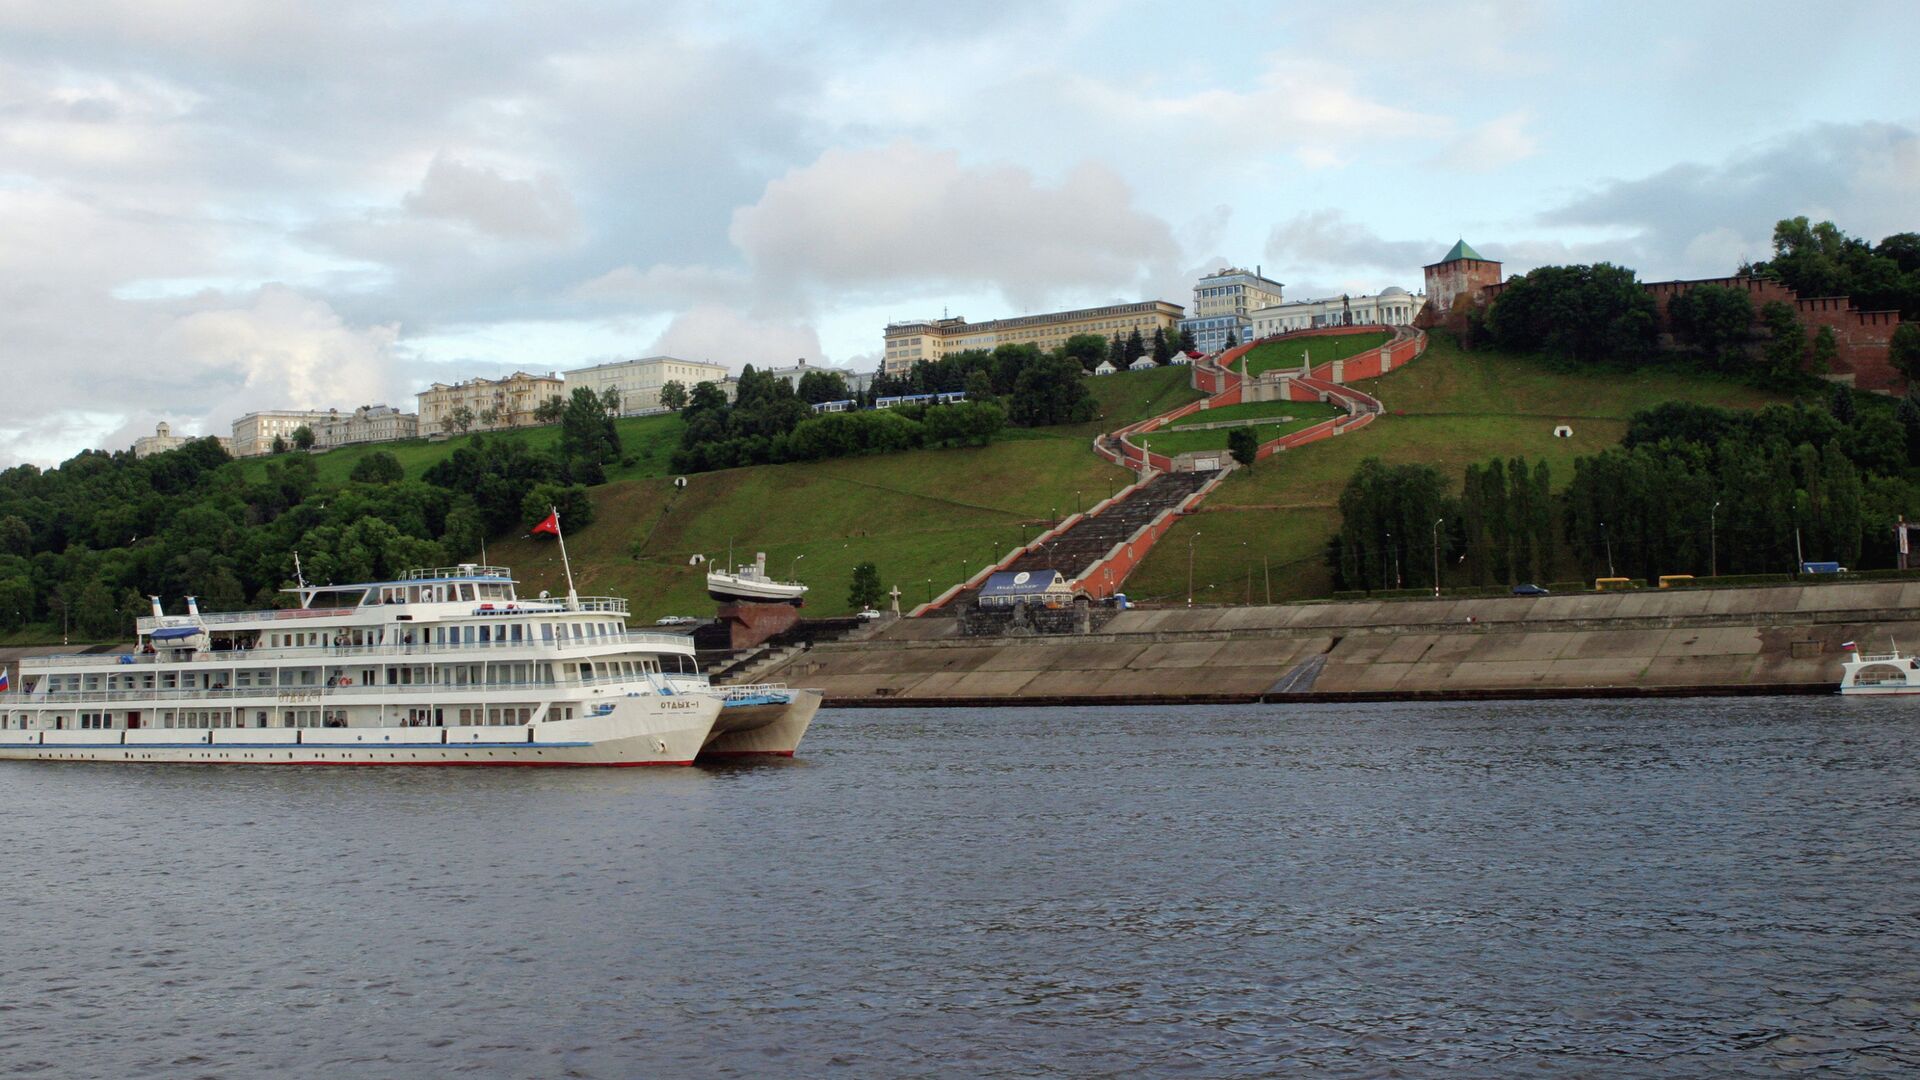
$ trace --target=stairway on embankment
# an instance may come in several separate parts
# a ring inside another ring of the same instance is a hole
[[[1117,545],[1127,540],[1165,511],[1176,508],[1219,475],[1216,471],[1159,474],[1094,515],[1079,519],[1058,535],[1044,539],[999,569],[1005,572],[1057,570],[1070,580],[1081,578]],[[971,606],[980,586],[972,586],[953,596],[945,606]]]

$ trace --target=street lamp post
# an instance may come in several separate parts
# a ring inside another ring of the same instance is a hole
[[[1720,502],[1715,500],[1710,510],[1710,578],[1717,578],[1717,510]]]
[[[790,563],[790,569],[788,579],[790,582],[794,580],[797,570],[797,562],[807,557],[804,553],[795,556]]]
[[[1437,599],[1441,594],[1440,565],[1440,551],[1438,543],[1438,531],[1444,520],[1444,516],[1435,522],[1433,528],[1433,557],[1434,579],[1434,594]]]
[[[1194,593],[1194,545],[1201,534],[1196,532],[1189,537],[1189,586],[1187,604],[1189,608],[1193,605]]]
[[[1608,567],[1608,574],[1610,578],[1616,576],[1610,543],[1610,536],[1605,522],[1600,522]]]

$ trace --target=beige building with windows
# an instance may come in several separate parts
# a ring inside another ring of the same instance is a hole
[[[576,388],[586,387],[598,395],[610,389],[619,393],[621,415],[635,415],[661,411],[660,390],[668,381],[678,382],[690,392],[700,382],[711,382],[724,386],[729,372],[725,365],[704,361],[685,360],[669,356],[654,356],[638,359],[605,363],[567,371],[562,373],[568,395]]]
[[[388,442],[419,437],[419,418],[417,414],[402,413],[384,404],[363,405],[347,415],[331,410],[328,419],[314,426],[316,448],[324,449],[361,443]]]
[[[535,424],[534,411],[548,398],[565,396],[565,381],[556,373],[539,376],[520,371],[500,379],[477,378],[450,385],[439,383],[416,395],[418,400],[419,434],[428,437],[455,433],[449,425],[449,418],[462,407],[471,412],[472,420],[466,430],[495,430]]]
[[[889,375],[906,374],[916,362],[936,360],[952,352],[990,350],[1002,344],[1031,344],[1045,351],[1057,348],[1069,338],[1079,334],[1096,334],[1109,339],[1116,334],[1125,336],[1136,330],[1149,339],[1155,329],[1175,331],[1184,314],[1184,307],[1164,301],[1143,302],[1017,317],[972,324],[959,317],[888,324],[885,330],[886,351],[882,371]]]
[[[236,457],[256,456],[272,453],[275,439],[283,439],[291,446],[294,432],[304,426],[314,432],[317,442],[320,426],[336,414],[329,411],[307,410],[271,410],[248,413],[233,422],[230,450]]]

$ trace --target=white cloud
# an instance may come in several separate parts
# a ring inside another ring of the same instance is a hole
[[[456,160],[443,152],[435,155],[419,188],[403,197],[402,207],[417,216],[460,222],[483,233],[510,239],[556,240],[570,237],[578,227],[576,208],[570,193],[551,171],[530,179],[509,178],[489,167]]]
[[[1536,153],[1536,141],[1525,131],[1530,118],[1526,112],[1514,112],[1497,118],[1471,130],[1454,140],[1433,159],[1434,164],[1452,171],[1470,173],[1490,173],[1530,157]]]
[[[1344,269],[1365,268],[1386,272],[1389,285],[1418,278],[1422,267],[1443,255],[1449,245],[1433,241],[1390,241],[1382,238],[1369,227],[1349,220],[1343,211],[1329,208],[1303,213],[1273,227],[1267,240],[1266,257],[1278,265]]]
[[[677,315],[655,340],[647,352],[726,364],[736,370],[748,362],[758,367],[791,365],[796,359],[807,358],[818,363],[823,357],[818,332],[809,324],[777,319],[761,319],[721,306],[700,306]]]
[[[904,141],[868,150],[834,150],[770,183],[760,201],[735,213],[729,234],[765,288],[789,286],[899,293],[920,286],[997,288],[1016,304],[1042,304],[1052,298],[1095,290],[1134,291],[1154,267],[1177,260],[1178,250],[1167,222],[1136,207],[1125,181],[1105,166],[1085,163],[1051,186],[1017,165],[966,166],[956,154]]]

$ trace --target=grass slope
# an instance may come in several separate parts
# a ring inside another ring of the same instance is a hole
[[[1096,378],[1089,383],[1105,416],[1096,423],[1012,432],[989,446],[736,469],[690,476],[686,489],[676,489],[665,475],[609,483],[594,490],[596,522],[568,539],[578,586],[582,593],[630,597],[637,622],[669,614],[707,614],[714,606],[705,594],[705,567],[688,563],[696,553],[722,563],[731,544],[736,561],[750,561],[755,551],[767,551],[770,571],[781,578],[792,572],[812,587],[805,610],[814,617],[846,613],[852,568],[865,560],[877,564],[884,587],[900,587],[903,607],[923,602],[1042,531],[1050,521],[1096,502],[1131,481],[1131,473],[1100,461],[1087,444],[1095,433],[1165,411],[1198,396],[1186,386],[1186,368],[1168,368]],[[565,588],[557,547],[550,539],[509,538],[490,543],[490,561],[514,567],[528,596],[543,588],[559,593]]]
[[[1250,374],[1255,375],[1276,368],[1299,368],[1305,351],[1314,366],[1380,347],[1391,337],[1389,333],[1376,331],[1356,334],[1304,338],[1255,346],[1246,356]]]
[[[1289,418],[1274,423],[1257,425],[1252,428],[1259,443],[1264,443],[1339,415],[1344,415],[1344,410],[1334,405],[1315,402],[1291,403],[1262,403],[1205,411],[1194,415],[1219,420],[1242,418],[1225,415],[1240,409],[1266,409]],[[1186,431],[1176,426],[1140,438],[1156,452],[1173,455],[1195,450],[1225,449],[1233,429]]]
[[[1248,565],[1253,566],[1255,599],[1262,596],[1261,557],[1271,566],[1275,600],[1325,596],[1332,584],[1322,558],[1325,543],[1339,528],[1338,495],[1361,460],[1374,456],[1390,463],[1426,463],[1438,467],[1458,486],[1466,466],[1497,456],[1548,460],[1556,491],[1571,481],[1573,460],[1618,443],[1633,412],[1673,399],[1752,409],[1785,398],[1727,380],[1669,370],[1568,373],[1532,357],[1459,349],[1451,340],[1435,334],[1427,354],[1397,372],[1356,384],[1382,400],[1389,412],[1357,432],[1285,452],[1229,478],[1194,515],[1180,521],[1127,582],[1130,596],[1185,599],[1188,577],[1187,538],[1199,532],[1193,561],[1197,600],[1241,602]],[[1564,422],[1573,429],[1573,438],[1554,438],[1553,428]]]

